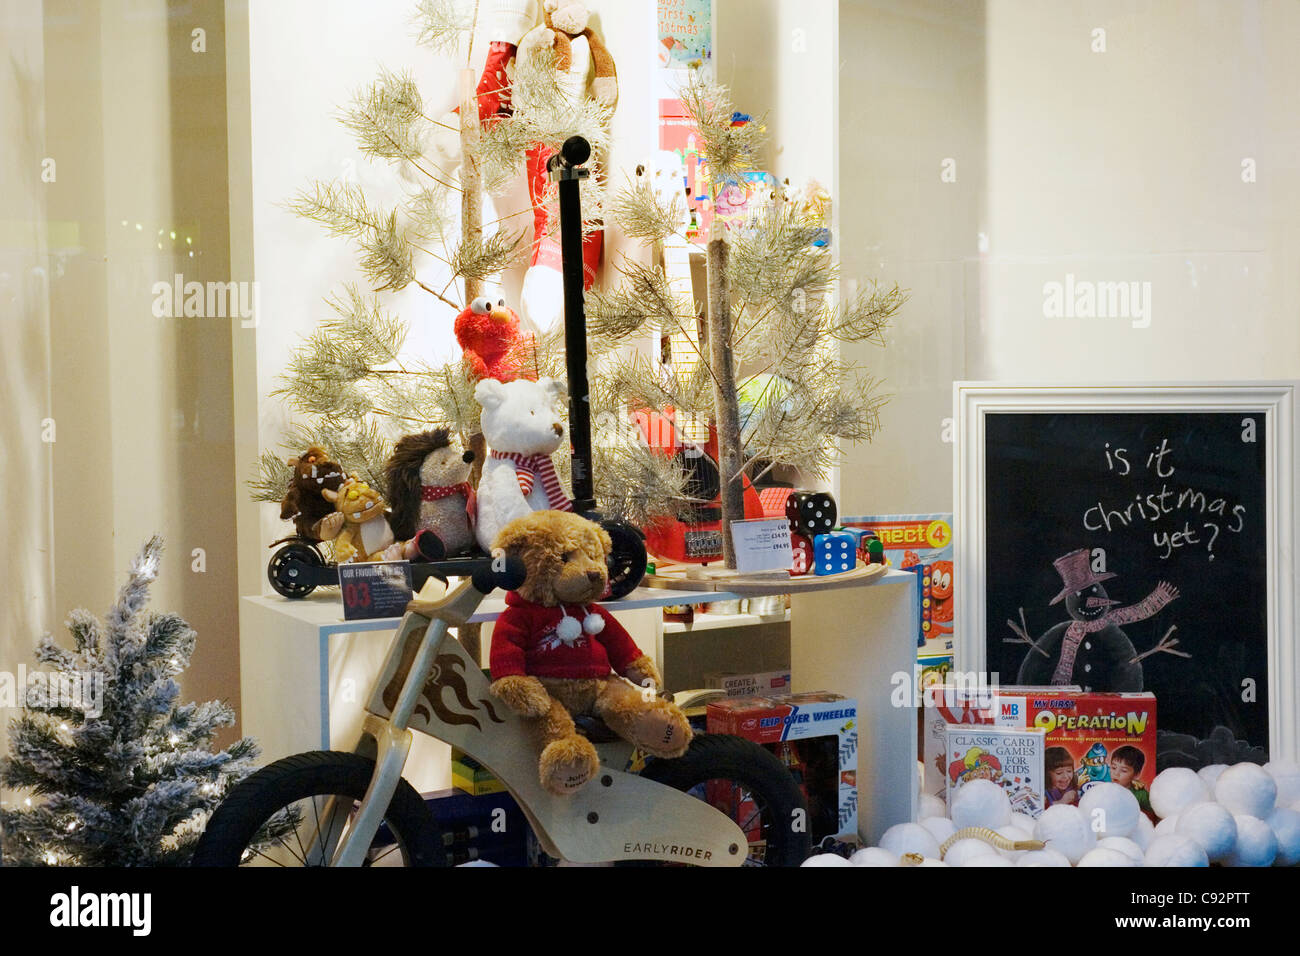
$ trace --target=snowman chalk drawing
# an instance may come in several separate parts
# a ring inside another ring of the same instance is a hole
[[[1192,655],[1172,648],[1179,640],[1169,638],[1175,628],[1171,626],[1154,648],[1139,655],[1121,626],[1151,618],[1180,595],[1176,587],[1162,580],[1148,596],[1132,606],[1118,607],[1121,602],[1110,598],[1101,583],[1117,576],[1113,572],[1093,570],[1088,549],[1078,549],[1053,561],[1064,587],[1050,602],[1052,606],[1063,601],[1071,620],[1052,626],[1037,642],[1029,636],[1022,607],[1020,626],[1008,619],[1007,623],[1018,636],[1005,641],[1031,645],[1018,672],[1018,684],[1081,685],[1087,691],[1110,692],[1134,692],[1143,690],[1142,658],[1163,652],[1186,658]]]

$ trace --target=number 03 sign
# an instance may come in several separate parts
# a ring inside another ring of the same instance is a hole
[[[1003,684],[1076,685],[1098,692],[1151,691],[1157,696],[1158,756],[1162,766],[1197,766],[1248,759],[1296,759],[1300,660],[1296,650],[1296,383],[1056,386],[956,383],[955,534],[959,583],[957,667],[986,672]]]

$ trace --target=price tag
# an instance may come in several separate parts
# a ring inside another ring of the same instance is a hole
[[[350,563],[338,565],[339,582],[342,590],[345,619],[350,620],[393,617],[400,617],[413,596],[412,576],[409,561],[396,562]]]
[[[749,572],[784,570],[789,571],[793,565],[793,554],[789,521],[785,518],[734,521],[730,524],[738,571]]]

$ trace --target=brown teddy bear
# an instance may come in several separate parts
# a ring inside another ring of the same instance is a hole
[[[542,787],[560,796],[577,790],[596,773],[600,761],[593,745],[576,731],[572,714],[589,714],[600,718],[617,734],[655,757],[677,757],[684,753],[693,735],[685,716],[675,704],[656,696],[662,681],[653,661],[639,650],[626,630],[606,610],[592,603],[606,593],[610,537],[599,525],[571,512],[536,511],[507,523],[496,539],[495,546],[522,558],[527,570],[526,583],[506,597],[507,608],[494,625],[490,655],[491,692],[519,715],[534,719],[540,751],[539,771]]]

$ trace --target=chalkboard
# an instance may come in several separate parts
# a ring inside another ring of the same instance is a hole
[[[1189,766],[1224,758],[1263,759],[1270,742],[1269,700],[1267,434],[1264,415],[1236,412],[989,412],[983,418],[984,641],[986,667],[1003,683],[1075,683],[1099,691],[1154,691],[1162,738],[1180,735],[1171,749],[1196,759],[1172,761]]]

